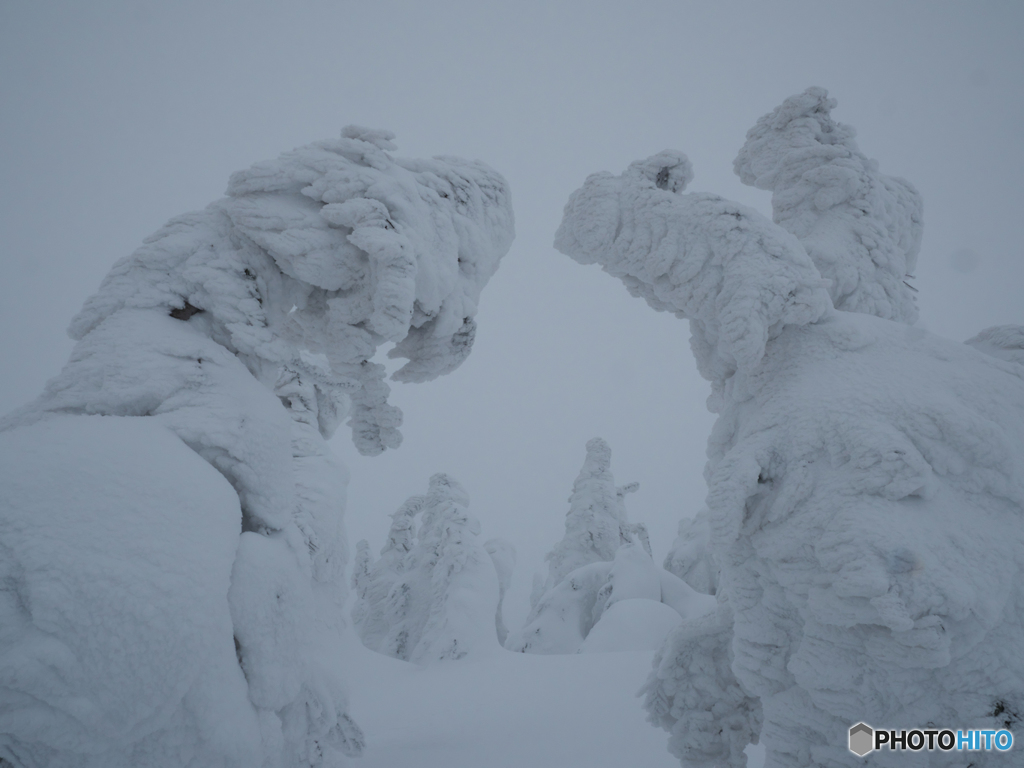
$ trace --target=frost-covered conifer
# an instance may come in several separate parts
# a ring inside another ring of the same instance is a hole
[[[305,146],[231,176],[226,198],[173,220],[116,265],[70,325],[77,343],[68,363],[39,399],[0,423],[4,502],[0,509],[0,756],[22,768],[38,766],[329,766],[360,749],[361,735],[349,717],[338,655],[343,616],[346,546],[342,521],[347,473],[324,442],[347,417],[357,449],[370,455],[398,445],[401,413],[388,403],[383,366],[370,361],[380,344],[395,342],[391,355],[409,360],[394,378],[421,382],[454,370],[470,351],[479,294],[513,238],[513,218],[506,181],[484,164],[453,159],[412,160],[396,157],[390,132],[349,126],[339,138]]]
[[[636,609],[628,621],[641,624],[655,612],[654,629],[657,643],[664,635],[664,616],[694,616],[706,611],[713,602],[703,599],[677,577],[654,564],[646,529],[642,524],[629,524],[625,507],[625,496],[640,488],[636,482],[617,488],[610,470],[611,450],[604,440],[596,437],[587,443],[584,465],[574,484],[563,538],[548,555],[549,575],[545,583],[535,579],[530,612],[522,629],[508,637],[505,646],[514,651],[550,654],[596,650],[583,645],[589,635],[611,606],[623,600],[640,600],[651,604]],[[649,640],[641,633],[630,641],[630,648],[644,647]]]
[[[859,720],[883,727],[1004,728],[1024,689],[1024,560],[1024,378],[1019,365],[998,358],[1015,347],[1014,332],[990,332],[966,347],[909,327],[915,310],[901,278],[912,264],[920,234],[919,201],[909,184],[882,176],[852,145],[852,132],[827,117],[834,104],[821,89],[810,89],[758,122],[735,164],[742,177],[772,191],[778,226],[743,206],[706,193],[682,193],[692,174],[684,155],[668,151],[633,164],[620,176],[594,174],[570,197],[556,239],[556,247],[583,264],[597,263],[654,307],[689,320],[698,367],[714,388],[708,405],[720,414],[708,444],[707,538],[718,576],[716,613],[675,629],[658,655],[644,692],[652,720],[671,732],[670,748],[686,766],[745,766],[745,743],[758,737],[766,746],[766,768],[864,765],[847,748],[847,729]],[[981,752],[969,756],[978,767],[1005,763],[1002,754]],[[922,765],[949,765],[942,753],[918,753]]]
[[[549,566],[549,573],[544,586],[544,591],[556,585],[571,571],[589,563],[613,560],[618,549],[634,540],[634,529],[627,520],[624,499],[625,495],[636,491],[640,485],[636,483],[616,488],[610,468],[612,450],[602,438],[594,438],[587,443],[585,460],[569,498],[570,508],[566,515],[564,536],[546,556]]]
[[[497,647],[496,609],[500,613],[500,600],[507,577],[500,583],[494,560],[479,540],[480,524],[468,511],[469,499],[463,487],[445,473],[432,476],[427,496],[413,496],[395,513],[389,539],[376,563],[369,563],[367,553],[353,579],[359,598],[352,615],[356,630],[366,647],[397,658],[420,663],[459,659]],[[416,515],[422,516],[413,538]],[[364,541],[360,543],[360,552],[368,552]]]

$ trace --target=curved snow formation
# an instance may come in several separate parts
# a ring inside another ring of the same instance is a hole
[[[655,565],[650,554],[639,544],[627,543],[617,550],[612,561],[595,561],[575,569],[542,595],[532,609],[522,629],[509,635],[504,647],[516,652],[543,654],[567,654],[593,651],[602,647],[599,640],[594,647],[586,643],[592,633],[601,623],[610,609],[622,601],[638,600],[661,604],[682,619],[698,617],[714,609],[715,599],[699,593],[673,574]],[[650,636],[645,640],[641,637],[641,626],[631,640],[637,642],[632,649],[647,649]],[[653,632],[658,633],[660,622],[646,625]],[[613,625],[621,619],[612,619]]]
[[[877,162],[862,155],[854,139],[856,130],[830,118],[837,103],[823,88],[813,87],[784,101],[778,108],[758,120],[734,162],[734,170],[745,184],[772,191],[773,221],[799,238],[821,275],[830,281],[829,292],[836,308],[913,324],[918,315],[913,288],[905,280],[912,278],[922,237],[922,200],[915,188],[906,180],[879,174]]]
[[[669,150],[635,162],[619,177],[605,172],[591,175],[568,199],[554,247],[583,264],[599,263],[606,272],[622,280],[632,295],[644,298],[651,307],[690,320],[693,348],[701,374],[717,387],[735,372],[752,370],[764,355],[765,345],[787,325],[802,325],[820,318],[831,307],[826,285],[798,240],[753,210],[709,193],[682,194],[693,173],[688,159],[681,153]]]
[[[369,455],[399,444],[400,411],[388,404],[383,366],[370,361],[380,344],[397,342],[389,355],[409,360],[394,378],[421,382],[455,369],[471,349],[478,296],[513,240],[513,218],[507,184],[483,163],[447,158],[412,160],[395,157],[391,133],[350,126],[338,138],[306,146],[232,176],[226,198],[173,220],[113,269],[70,326],[77,344],[67,365],[38,399],[0,423],[4,454],[4,489],[14,489],[0,509],[0,756],[17,766],[329,766],[360,748],[361,736],[347,714],[336,641],[343,624],[345,545],[343,518],[347,472],[324,441],[348,415],[358,450]]]
[[[707,195],[684,195],[671,183],[680,155],[664,153],[633,165],[623,176],[594,175],[571,197],[555,244],[581,263],[597,262],[657,308],[691,318],[697,362],[716,390],[710,404],[720,414],[708,443],[708,545],[718,573],[716,614],[677,628],[660,652],[644,692],[650,717],[672,734],[669,745],[685,766],[745,766],[744,745],[758,737],[766,746],[766,768],[863,765],[847,748],[847,729],[857,721],[911,728],[915,723],[964,728],[1015,728],[1024,712],[1024,580],[1024,368],[908,326],[906,313],[877,317],[884,304],[849,297],[889,297],[894,273],[858,267],[862,254],[839,237],[825,262],[860,275],[857,289],[839,304],[858,313],[833,309],[801,241],[751,211]],[[860,224],[887,232],[889,208],[867,206]],[[818,208],[842,222],[847,199],[822,199]],[[795,177],[785,163],[805,161],[800,152],[781,156],[778,179]],[[1001,756],[971,753],[977,766],[1000,763]],[[941,753],[920,754],[922,764],[947,765]],[[680,565],[702,561],[690,552]],[[803,104],[814,90],[786,104]],[[737,364],[707,365],[708,358]]]

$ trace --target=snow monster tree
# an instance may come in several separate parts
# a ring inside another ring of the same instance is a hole
[[[1008,356],[941,339],[911,325],[917,313],[908,281],[920,242],[921,204],[909,183],[881,175],[853,142],[853,130],[831,120],[834,102],[820,87],[791,98],[755,125],[735,164],[741,179],[773,192],[774,221],[713,194],[682,192],[693,173],[685,156],[670,150],[633,164],[622,175],[594,174],[569,198],[555,246],[583,264],[597,263],[652,306],[689,320],[698,368],[713,386],[709,405],[719,416],[708,443],[708,542],[717,571],[717,612],[685,623],[667,639],[644,690],[650,719],[671,732],[669,748],[687,766],[745,766],[744,746],[759,739],[766,747],[766,767],[901,765],[911,756],[882,750],[860,759],[847,749],[848,728],[861,720],[880,728],[1014,728],[1024,709],[1024,368]],[[915,765],[964,765],[963,754],[915,752]],[[975,766],[1010,764],[996,750],[969,755]]]
[[[325,441],[347,417],[358,450],[369,455],[399,445],[401,413],[388,403],[383,366],[370,361],[381,344],[396,342],[389,355],[409,360],[393,378],[423,382],[455,369],[471,351],[478,297],[514,238],[509,191],[503,177],[481,163],[449,158],[412,160],[395,157],[391,133],[350,126],[338,138],[303,147],[232,176],[226,196],[203,210],[174,219],[115,267],[70,326],[77,343],[69,362],[37,401],[7,417],[0,430],[4,502],[0,507],[0,757],[16,766],[335,766],[360,748],[361,734],[346,713],[345,687],[338,670],[346,553],[343,522],[347,473]]]

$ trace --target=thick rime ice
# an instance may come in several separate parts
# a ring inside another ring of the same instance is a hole
[[[0,514],[0,756],[19,766],[329,766],[360,749],[361,735],[346,713],[345,689],[338,677],[338,639],[344,620],[346,546],[342,522],[347,473],[324,441],[348,415],[358,450],[371,454],[399,444],[400,411],[388,404],[383,366],[370,362],[381,343],[397,342],[390,355],[409,359],[395,378],[421,382],[455,369],[471,349],[478,296],[512,241],[512,214],[506,183],[486,165],[454,159],[408,160],[393,157],[390,133],[349,126],[339,139],[309,145],[232,176],[225,199],[173,220],[113,269],[70,326],[78,342],[67,365],[38,400],[0,422],[4,451],[4,486],[17,489]],[[486,616],[493,635],[494,603]]]
[[[798,240],[753,210],[707,193],[682,194],[693,173],[686,155],[668,150],[633,164],[621,175],[594,173],[570,197],[554,242],[558,249],[583,264],[599,263],[606,272],[622,280],[632,295],[644,298],[652,307],[691,320],[692,345],[702,375],[718,385],[735,372],[753,369],[763,356],[766,343],[788,325],[801,325],[818,319],[831,307],[825,284]]]
[[[535,580],[531,611],[521,631],[511,634],[504,645],[513,651],[548,654],[618,650],[643,650],[655,647],[670,627],[665,607],[675,612],[675,618],[697,616],[713,607],[714,601],[698,594],[676,576],[654,565],[645,526],[628,522],[623,497],[640,487],[635,483],[617,488],[610,470],[611,450],[605,441],[597,437],[587,442],[585,462],[574,484],[563,538],[548,555],[549,571],[547,581]],[[584,642],[606,619],[608,624],[593,642]],[[607,612],[615,603],[638,600],[613,614]]]
[[[734,170],[745,184],[772,191],[773,220],[800,240],[823,277],[831,280],[829,289],[835,308],[913,324],[917,317],[915,291],[906,280],[912,279],[922,234],[922,201],[916,189],[906,180],[879,174],[877,162],[864,156],[856,145],[854,128],[832,120],[830,113],[837,103],[823,88],[813,87],[791,98],[756,122],[734,162]]]
[[[893,270],[862,270],[864,254],[843,237],[812,239],[816,262],[859,276],[852,293],[836,293],[838,302],[859,313],[832,310],[801,244],[777,226],[736,205],[738,227],[724,229],[721,212],[697,216],[697,207],[710,196],[680,196],[657,185],[679,165],[678,155],[666,153],[633,166],[621,177],[594,175],[570,198],[556,244],[583,263],[598,262],[651,303],[693,319],[694,352],[719,395],[710,402],[720,414],[709,441],[707,517],[710,560],[688,545],[700,540],[700,519],[684,531],[669,559],[684,576],[717,572],[717,612],[672,632],[644,689],[651,720],[671,732],[670,748],[688,766],[745,766],[744,745],[757,737],[766,745],[766,768],[864,765],[847,748],[847,728],[861,720],[880,727],[1004,728],[1019,722],[1024,694],[1024,367],[1004,360],[1020,342],[1014,330],[986,331],[970,343],[988,354],[905,325],[909,306],[889,290],[913,251],[917,197],[867,172],[865,189],[851,183],[852,196],[873,189],[914,205],[865,204],[858,225],[888,235]],[[808,100],[824,104],[824,92],[813,90],[779,108],[779,134],[767,118],[757,127],[742,157],[754,163],[759,136],[785,142],[789,114],[802,104],[811,112],[792,124],[795,137],[825,132]],[[798,152],[783,163],[757,167],[784,199],[788,164],[805,156]],[[705,363],[726,345],[743,348],[736,371]],[[738,313],[750,319],[744,333],[707,333]],[[920,765],[960,765],[939,753],[917,754]],[[1005,764],[1003,754],[971,753],[975,766]],[[859,161],[846,139],[833,156]],[[806,158],[827,158],[830,154],[810,143]],[[885,296],[892,320],[869,316],[882,308]],[[720,288],[732,264],[732,290]]]
[[[392,516],[392,526],[379,560],[372,562],[366,541],[359,542],[352,583],[358,597],[352,612],[353,623],[363,643],[372,650],[409,661],[425,664],[437,661],[456,660],[499,648],[496,616],[500,619],[500,600],[507,586],[515,556],[509,544],[496,540],[487,543],[496,551],[493,557],[479,540],[480,524],[468,511],[469,499],[463,487],[446,474],[432,476],[427,495],[410,497]]]

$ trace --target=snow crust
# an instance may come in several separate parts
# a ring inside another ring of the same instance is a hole
[[[1014,728],[1024,710],[1024,589],[1024,367],[906,326],[914,314],[895,284],[914,260],[918,204],[909,185],[880,177],[856,154],[849,130],[829,122],[825,91],[812,88],[758,123],[736,165],[741,173],[774,190],[775,216],[802,240],[746,209],[708,195],[683,195],[674,179],[683,156],[668,151],[634,164],[620,177],[597,173],[570,197],[555,245],[579,262],[600,264],[653,306],[690,319],[697,365],[714,386],[709,406],[720,414],[708,443],[708,560],[695,547],[669,555],[686,577],[717,571],[717,611],[679,626],[659,653],[644,692],[651,721],[671,732],[670,748],[686,766],[743,766],[747,744],[758,738],[765,746],[767,768],[864,765],[847,748],[847,729],[860,720],[883,727],[957,723],[960,728]],[[919,753],[921,765],[956,765],[956,756]],[[846,312],[834,309],[808,252],[829,278],[833,297]],[[896,766],[906,755],[876,753],[867,762]],[[977,766],[1001,764],[999,755],[971,754]],[[867,264],[862,239],[869,230],[878,236]],[[683,530],[682,543],[700,541],[700,531]],[[849,195],[815,194],[839,184]]]
[[[360,542],[352,582],[358,596],[351,617],[365,647],[396,658],[423,664],[478,656],[499,648],[500,600],[508,584],[514,553],[492,544],[497,556],[492,556],[479,540],[480,524],[468,511],[469,497],[459,483],[446,474],[432,476],[427,495],[410,497],[392,517],[393,523],[379,560],[372,562],[366,541]],[[500,582],[495,560],[503,566]]]
[[[77,343],[67,364],[36,401],[0,421],[6,483],[19,489],[14,503],[0,505],[0,757],[19,766],[85,765],[304,766],[338,765],[362,749],[362,734],[349,716],[339,665],[339,640],[344,624],[346,546],[343,519],[348,472],[324,442],[347,417],[358,450],[371,455],[399,445],[401,413],[388,403],[383,366],[370,361],[381,344],[396,342],[389,354],[409,361],[394,376],[402,381],[425,381],[455,369],[472,349],[478,296],[512,242],[513,218],[507,184],[485,164],[452,158],[397,159],[390,132],[348,126],[339,139],[317,142],[232,176],[226,197],[201,210],[174,219],[116,265],[70,326]],[[51,559],[45,548],[77,554]],[[486,617],[494,634],[494,601]]]

